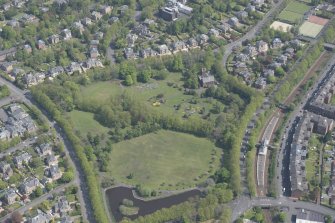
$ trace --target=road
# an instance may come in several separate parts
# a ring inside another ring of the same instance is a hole
[[[33,136],[33,138],[26,139],[26,140],[13,147],[10,148],[5,151],[0,153],[0,159],[11,154],[15,152],[15,151],[22,150],[27,147],[33,145],[36,141],[36,140]]]
[[[62,192],[63,191],[68,187],[74,184],[75,183],[71,182],[67,184],[64,184],[45,194],[35,199],[29,203],[15,210],[16,211],[22,214],[28,210],[38,205],[44,201],[48,199],[53,197],[53,194]],[[12,213],[10,213],[4,216],[5,217],[0,218],[0,222],[4,222],[11,217]]]
[[[50,127],[56,129],[56,135],[63,143],[65,148],[65,152],[69,158],[70,165],[74,166],[75,174],[74,184],[78,186],[78,199],[81,204],[81,210],[83,217],[84,221],[92,223],[96,222],[94,218],[90,200],[88,194],[88,187],[86,182],[85,175],[82,170],[78,159],[71,145],[66,136],[62,131],[62,129],[56,124],[58,123],[53,122],[44,110],[40,108],[43,113],[46,117],[46,121],[47,120]],[[36,103],[33,100],[31,96],[28,91],[24,91],[20,89],[2,77],[0,77],[0,84],[4,84],[8,86],[11,92],[11,96],[16,98],[16,99],[29,105],[33,105],[38,107]]]
[[[243,196],[229,204],[233,211],[232,214],[232,222],[238,219],[240,215],[249,209],[256,206],[261,207],[285,207],[289,208],[289,213],[296,214],[296,208],[300,208],[320,213],[326,215],[335,216],[335,210],[327,207],[308,202],[298,201],[295,202],[290,199],[286,197],[281,197],[277,199],[273,198],[255,198],[251,199],[245,196]]]
[[[237,47],[242,46],[242,42],[246,40],[255,38],[260,32],[263,27],[267,25],[268,21],[272,20],[280,7],[281,7],[284,2],[283,0],[279,0],[278,2],[274,4],[271,8],[257,24],[249,31],[242,37],[236,41],[232,42],[225,46],[225,51],[222,59],[222,63],[226,68],[226,63],[229,56],[233,51],[234,48]]]

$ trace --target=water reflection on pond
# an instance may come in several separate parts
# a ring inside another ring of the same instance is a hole
[[[109,208],[114,218],[117,222],[121,221],[123,217],[119,210],[119,207],[123,200],[124,199],[132,200],[135,207],[139,207],[139,211],[137,215],[127,216],[131,219],[136,219],[137,217],[147,215],[152,213],[158,210],[163,208],[167,208],[181,203],[186,201],[192,197],[198,196],[202,193],[200,191],[195,189],[193,190],[163,198],[147,201],[140,200],[134,197],[131,188],[125,187],[120,186],[120,187],[111,188],[106,191],[107,201],[109,204]]]

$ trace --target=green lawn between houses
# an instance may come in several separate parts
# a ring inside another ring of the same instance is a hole
[[[150,189],[167,189],[171,190],[192,187],[204,180],[217,169],[220,163],[221,151],[215,147],[213,143],[206,139],[196,137],[192,135],[163,130],[160,131],[115,144],[111,153],[111,159],[108,174],[118,182],[133,185],[139,184]],[[130,180],[129,175],[133,175]]]

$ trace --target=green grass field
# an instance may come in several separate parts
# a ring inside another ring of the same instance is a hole
[[[285,9],[286,10],[294,12],[301,14],[303,14],[310,9],[310,6],[307,5],[301,2],[295,1],[291,1],[287,6]]]
[[[86,136],[88,132],[90,132],[95,135],[98,134],[107,133],[109,129],[103,126],[98,122],[94,119],[94,114],[88,112],[84,112],[75,110],[69,113],[69,117],[73,123],[74,127],[75,125],[75,130],[77,130],[84,136]]]
[[[301,14],[289,11],[284,10],[279,14],[278,19],[279,19],[283,21],[291,23],[295,23],[303,18],[303,15]]]
[[[181,76],[180,74],[171,74],[166,80],[160,81],[152,80],[148,83],[144,84],[140,83],[130,87],[124,87],[118,82],[100,82],[89,85],[81,90],[82,95],[84,100],[91,100],[101,102],[109,99],[113,95],[121,94],[122,92],[126,92],[141,101],[166,114],[171,114],[181,116],[185,114],[194,115],[199,115],[200,109],[201,111],[204,107],[207,112],[212,108],[214,104],[218,102],[216,99],[204,99],[190,95],[185,95],[183,91]],[[163,95],[164,104],[162,103],[158,106],[153,106],[153,103],[157,101],[156,96]],[[179,105],[179,109],[175,108]],[[197,103],[194,102],[196,98]]]
[[[291,23],[296,23],[303,19],[304,13],[308,11],[310,8],[311,7],[301,2],[295,1],[290,1],[286,8],[279,14],[278,19],[279,19],[285,22],[285,21]]]
[[[316,24],[306,21],[300,26],[299,30],[299,34],[309,37],[316,38],[316,36],[320,33],[324,26]]]
[[[108,174],[120,182],[132,185],[138,184],[151,189],[181,189],[191,187],[195,185],[208,177],[208,172],[212,173],[219,166],[221,154],[219,149],[215,147],[213,143],[206,139],[200,138],[187,134],[161,130],[161,131],[118,143],[114,145],[111,154],[111,159]],[[131,174],[133,175],[132,179],[126,178]]]

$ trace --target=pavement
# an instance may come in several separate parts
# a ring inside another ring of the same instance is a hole
[[[65,152],[68,157],[70,157],[69,162],[73,166],[75,171],[75,175],[74,184],[78,186],[78,199],[81,204],[81,210],[83,217],[84,221],[92,223],[96,222],[94,218],[90,200],[88,194],[88,188],[84,173],[81,168],[79,160],[76,155],[71,145],[71,144],[62,130],[55,122],[51,120],[46,111],[45,111],[39,107],[42,112],[45,116],[49,126],[55,129],[57,138],[63,142],[65,148]],[[17,87],[2,77],[0,77],[0,84],[4,84],[8,86],[11,92],[11,97],[15,98],[15,100],[23,102],[29,105],[33,105],[37,107],[38,106],[33,100],[28,90],[22,90]]]

